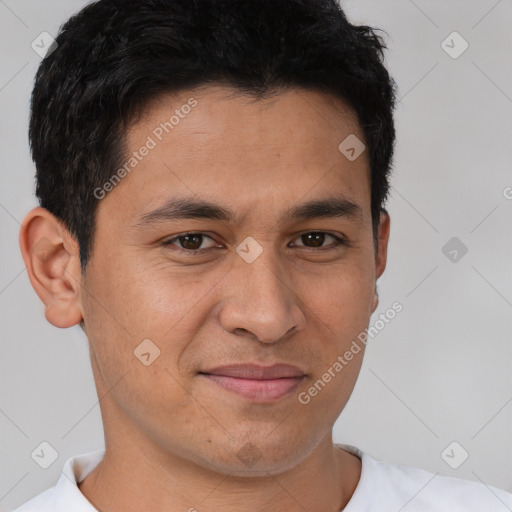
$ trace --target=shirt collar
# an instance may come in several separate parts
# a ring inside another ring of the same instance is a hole
[[[65,463],[60,477],[56,485],[55,493],[57,510],[63,511],[72,509],[75,512],[98,512],[80,491],[77,484],[85,479],[90,472],[97,466],[104,456],[105,448],[97,450],[69,458]]]

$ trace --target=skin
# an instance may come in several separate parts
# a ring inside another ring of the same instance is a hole
[[[385,269],[390,225],[388,213],[381,214],[377,251],[373,243],[370,203],[370,175],[367,151],[351,163],[337,147],[351,133],[365,140],[355,114],[345,103],[326,94],[294,89],[257,102],[218,85],[156,98],[127,132],[128,155],[142,146],[153,130],[191,97],[199,103],[98,205],[93,252],[83,275],[80,271],[78,244],[58,219],[43,208],[35,208],[24,218],[19,241],[31,283],[45,305],[45,318],[56,327],[70,327],[83,321],[104,425],[106,454],[101,463],[78,487],[97,509],[105,512],[166,511],[283,511],[338,512],[348,503],[360,479],[361,463],[357,457],[333,445],[332,428],[352,393],[362,362],[364,347],[306,406],[297,401],[298,392],[307,391],[366,328],[379,301],[375,284]],[[297,390],[271,403],[257,403],[207,381],[197,373],[216,366],[250,361],[268,365],[276,361],[297,365],[307,374]],[[213,201],[235,212],[234,223],[210,219],[172,219],[137,230],[135,224],[140,215],[177,196]],[[343,217],[295,222],[278,220],[283,210],[309,200],[325,198],[339,193],[362,207],[360,221]],[[160,349],[160,355],[147,367],[134,354],[134,349],[148,337]],[[248,264],[235,250],[250,235],[264,249],[256,260]],[[202,241],[161,245],[190,230],[206,234]],[[193,247],[215,249],[202,255],[183,256],[173,249]],[[319,247],[300,236],[312,232],[327,233]],[[251,464],[239,460],[247,443],[256,460]],[[336,247],[331,234],[347,238],[349,244]]]

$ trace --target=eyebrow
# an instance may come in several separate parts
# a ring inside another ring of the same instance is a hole
[[[216,203],[190,198],[170,198],[161,206],[142,215],[134,224],[135,229],[143,229],[158,223],[183,219],[206,219],[223,221],[233,223],[237,218],[234,212]],[[287,220],[298,221],[333,218],[344,218],[355,221],[362,221],[364,217],[362,206],[342,196],[335,196],[322,199],[309,201],[286,209],[281,215],[279,220],[282,222]]]

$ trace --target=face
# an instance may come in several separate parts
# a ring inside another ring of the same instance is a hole
[[[364,347],[338,372],[332,368],[366,327],[377,304],[376,280],[384,270],[389,223],[388,216],[381,217],[378,252],[374,252],[370,205],[370,175],[367,151],[351,162],[337,147],[351,134],[365,140],[354,113],[342,102],[324,94],[299,90],[282,93],[272,99],[256,101],[219,86],[161,97],[153,102],[127,134],[127,174],[99,201],[92,257],[81,280],[78,304],[89,341],[94,374],[100,396],[106,436],[115,439],[115,432],[135,432],[155,446],[155,452],[172,454],[224,473],[280,472],[294,466],[324,440],[349,399],[361,365]],[[213,368],[245,364],[268,366],[277,363],[292,365],[298,370],[266,381],[214,375]],[[311,202],[323,202],[315,208],[299,208]],[[195,207],[183,208],[185,201],[196,201]]]

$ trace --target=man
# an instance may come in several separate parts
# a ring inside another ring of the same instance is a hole
[[[40,206],[27,214],[20,232],[20,245],[31,283],[45,305],[46,320],[60,328],[81,324],[89,342],[90,356],[104,424],[105,449],[68,459],[58,483],[17,510],[21,511],[260,511],[267,510],[312,512],[414,510],[506,510],[512,508],[512,494],[476,483],[434,475],[419,469],[379,462],[351,445],[333,445],[332,427],[350,398],[365,354],[363,334],[378,303],[376,282],[385,270],[391,219],[385,209],[395,136],[393,117],[395,85],[382,63],[383,44],[371,28],[350,25],[335,0],[101,0],[86,7],[62,27],[55,45],[40,66],[33,91],[30,132]]]

